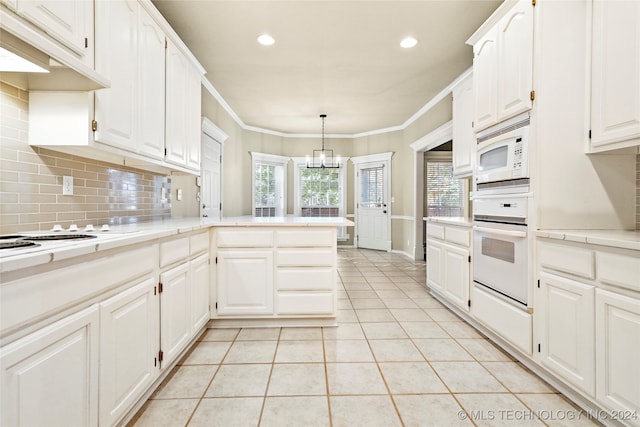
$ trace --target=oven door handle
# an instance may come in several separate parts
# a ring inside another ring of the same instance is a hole
[[[497,229],[485,227],[474,226],[472,230],[488,234],[498,235],[505,236],[513,237],[526,238],[528,232],[524,231],[516,231]]]

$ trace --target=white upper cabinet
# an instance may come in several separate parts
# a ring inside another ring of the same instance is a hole
[[[591,133],[591,151],[601,151],[639,145],[640,141],[640,1],[612,1],[594,0],[593,6],[592,63]]]
[[[498,79],[497,66],[497,29],[492,29],[477,42],[473,47],[474,54],[473,65],[475,104],[475,118],[474,125],[476,130],[482,129],[494,124],[498,121],[497,114],[497,83]]]
[[[17,0],[16,5],[17,13],[35,24],[58,41],[70,49],[87,65],[93,66],[93,37],[94,33],[93,18],[93,2],[84,0]]]
[[[138,78],[139,102],[142,107],[138,109],[139,119],[139,134],[137,146],[139,152],[154,158],[160,159],[164,157],[165,136],[164,132],[165,128],[165,34],[157,24],[142,7],[139,18],[139,49],[138,61],[139,71]]]
[[[473,125],[474,106],[473,89],[473,77],[469,75],[452,89],[453,103],[453,108],[452,117],[453,125],[452,129],[453,135],[453,175],[457,177],[464,177],[472,174],[475,157],[475,144],[476,140]]]
[[[111,88],[95,92],[95,120],[97,124],[94,136],[96,141],[127,150],[135,151],[136,145],[136,113],[138,109],[137,91],[138,61],[138,3],[134,0],[118,0],[114,1],[96,1],[96,70],[106,76],[111,82]]]
[[[531,92],[532,88],[533,53],[533,7],[530,0],[520,0],[500,22],[498,34],[498,95],[497,114],[499,122],[532,108]]]
[[[200,135],[201,91],[201,81],[200,74],[175,44],[169,41],[167,46],[166,55],[166,153],[165,160],[170,163],[200,171],[200,149],[201,139]]]
[[[519,0],[510,8],[508,12],[492,25],[482,29],[469,40],[473,42],[474,60],[473,66],[475,101],[475,130],[478,131],[528,110],[532,107],[531,93],[532,89],[533,51],[533,6],[530,0]]]

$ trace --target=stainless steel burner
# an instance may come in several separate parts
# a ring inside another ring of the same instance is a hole
[[[78,234],[61,234],[57,235],[41,235],[25,237],[22,240],[39,241],[65,240],[92,239],[97,237],[96,235]]]
[[[15,240],[17,241],[7,242],[0,242],[0,250],[3,249],[26,248],[24,247],[36,247],[41,245],[35,243],[21,240]]]

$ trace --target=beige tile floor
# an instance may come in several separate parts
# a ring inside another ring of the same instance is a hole
[[[209,329],[147,402],[130,424],[134,426],[262,426],[399,426],[508,425],[527,426],[594,425],[588,418],[548,385],[500,350],[429,295],[425,288],[425,263],[411,261],[401,255],[366,250],[339,249],[338,328]]]

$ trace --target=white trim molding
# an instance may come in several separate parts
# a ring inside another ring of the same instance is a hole
[[[410,144],[410,148],[417,152],[427,151],[451,140],[453,137],[452,131],[453,127],[452,121],[450,120],[421,138]]]
[[[209,136],[215,140],[223,144],[230,137],[225,132],[206,117],[202,117],[202,131]]]
[[[377,162],[382,161],[391,161],[394,152],[384,152],[386,153],[381,153],[352,157],[350,159],[355,166],[361,163]]]

